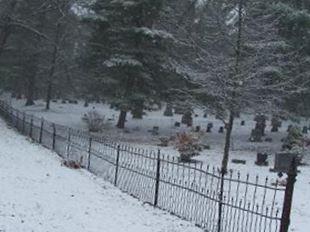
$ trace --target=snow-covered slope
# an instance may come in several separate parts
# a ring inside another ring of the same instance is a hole
[[[61,165],[61,160],[53,153],[38,145],[32,144],[24,137],[19,135],[11,129],[7,128],[6,124],[0,118],[0,179],[1,183],[0,196],[0,231],[11,232],[82,232],[169,232],[179,231],[194,232],[201,230],[188,223],[149,206],[144,206],[137,200],[122,193],[109,184],[104,182],[83,170],[71,170]]]

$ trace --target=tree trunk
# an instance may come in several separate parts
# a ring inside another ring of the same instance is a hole
[[[121,109],[118,122],[116,126],[121,129],[124,129],[125,127],[125,126],[127,111],[123,110],[122,110]]]
[[[29,77],[28,76],[27,87],[27,97],[26,95],[27,100],[25,106],[30,106],[35,104],[33,99],[34,99],[35,83],[35,77],[33,76]]]
[[[50,109],[50,105],[52,90],[52,83],[50,80],[48,83],[46,98],[46,110],[49,110]]]
[[[0,55],[1,55],[4,49],[6,43],[8,39],[11,34],[11,27],[10,25],[11,21],[11,17],[14,13],[15,7],[16,9],[17,0],[15,0],[10,2],[9,7],[10,8],[6,9],[7,14],[3,17],[4,23],[3,22],[2,30],[0,30]]]
[[[231,137],[236,109],[237,102],[235,102],[235,100],[237,93],[233,90],[231,106],[230,105],[229,120],[227,126],[226,134],[225,139],[224,155],[223,156],[221,171],[224,176],[227,172],[228,163],[229,159],[229,154],[231,142]],[[238,34],[236,43],[235,66],[235,73],[236,77],[240,74],[241,70],[240,69],[240,60],[242,53],[242,43],[243,21],[243,14],[244,0],[239,0],[238,15]],[[234,86],[232,87],[236,88],[238,84],[238,80],[234,80]]]
[[[55,42],[53,50],[51,62],[51,66],[49,71],[48,82],[46,100],[46,110],[49,110],[50,108],[50,103],[52,92],[52,83],[54,76],[57,60],[58,52],[58,48],[60,41],[60,32],[61,26],[60,22],[57,22],[56,29]]]
[[[233,127],[234,119],[234,115],[232,111],[231,110],[229,117],[229,121],[227,125],[226,135],[225,138],[225,142],[224,153],[222,163],[222,173],[226,174],[227,172],[228,162],[229,158],[229,154],[231,142],[231,138]]]

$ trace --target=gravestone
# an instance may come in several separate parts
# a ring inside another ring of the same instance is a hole
[[[78,101],[76,100],[70,100],[72,99],[68,100],[69,104],[78,104]]]
[[[218,132],[220,133],[224,133],[224,127],[222,126],[220,127]]]
[[[288,132],[292,129],[293,125],[288,125],[287,129],[287,133]]]
[[[164,112],[164,116],[170,117],[173,116],[173,109],[171,104],[167,104],[166,108]]]
[[[268,154],[266,153],[257,153],[257,157],[255,163],[256,165],[261,166],[268,166],[268,160],[267,162],[268,157]]]
[[[306,126],[304,126],[302,130],[303,135],[304,134],[308,134],[308,127]]]
[[[157,126],[153,126],[153,129],[148,131],[150,132],[150,133],[155,136],[158,135],[159,135],[159,127]]]
[[[255,116],[254,121],[256,121],[256,123],[255,127],[256,133],[261,133],[261,136],[264,136],[265,134],[266,122],[267,118],[266,116],[262,114],[259,114]]]
[[[246,162],[245,160],[236,159],[232,159],[232,163],[239,164],[244,164],[245,166]]]
[[[193,124],[193,120],[191,111],[188,111],[184,114],[183,115],[181,121],[182,123],[188,125],[186,126],[191,127]]]
[[[158,146],[167,147],[169,143],[169,138],[165,137],[161,137],[160,139],[159,137],[160,143],[159,145],[158,143]]]
[[[268,142],[270,143],[274,140],[270,137],[267,137],[266,139],[265,137],[265,142]]]
[[[241,122],[241,126],[245,126],[245,121],[243,119]]]
[[[213,124],[214,123],[208,123],[207,126],[207,130],[206,131],[207,133],[211,133],[212,132]]]
[[[86,100],[85,99],[84,106],[84,107],[88,107],[89,105],[88,101]]]
[[[297,155],[293,153],[285,152],[279,152],[281,153],[276,153],[275,158],[274,168],[269,171],[279,172],[283,172],[287,173],[290,169],[291,163],[292,165],[293,158],[297,158]]]
[[[174,126],[176,127],[180,127],[181,125],[181,123],[179,122],[175,122]]]
[[[280,127],[281,127],[281,123],[282,124],[279,118],[277,117],[273,117],[271,121],[271,123],[272,127],[271,132],[278,132]]]
[[[262,142],[262,135],[261,130],[257,129],[253,129],[251,132],[251,135],[249,139],[250,142]]]

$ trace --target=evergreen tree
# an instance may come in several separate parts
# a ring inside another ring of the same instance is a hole
[[[159,101],[165,89],[165,76],[169,72],[168,57],[166,53],[171,36],[164,31],[156,29],[156,25],[163,7],[163,0],[154,1],[150,0],[116,1],[109,0],[107,1],[97,1],[93,8],[95,14],[90,17],[95,29],[90,42],[92,48],[90,56],[90,61],[87,68],[92,67],[92,76],[101,88],[101,95],[107,96],[120,110],[120,114],[117,127],[124,129],[127,112],[132,111],[136,117],[140,116],[143,109],[146,104],[152,104]]]
[[[273,7],[279,18],[279,31],[280,35],[284,37],[289,44],[295,49],[296,53],[296,68],[297,66],[296,72],[292,75],[303,77],[304,80],[307,80],[310,74],[310,39],[309,41],[310,33],[310,5],[309,1],[296,0],[292,1],[287,1],[283,0],[276,3]],[[310,115],[310,83],[306,81],[302,83],[307,90],[300,93],[297,93],[289,98],[287,98],[287,102],[286,106],[289,111],[301,115],[309,117]]]

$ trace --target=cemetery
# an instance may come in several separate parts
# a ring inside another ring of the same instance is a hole
[[[126,130],[116,130],[114,125],[117,113],[106,104],[90,103],[86,108],[80,100],[78,104],[63,105],[62,103],[52,102],[51,111],[47,112],[40,107],[40,99],[35,106],[24,108],[24,100],[10,99],[12,106],[16,107],[23,111],[59,124],[86,131],[91,128],[87,121],[96,114],[100,115],[99,123],[104,125],[101,131],[91,131],[92,134],[138,148],[155,151],[160,148],[161,153],[175,158],[178,162],[193,165],[200,165],[206,168],[210,165],[219,167],[221,163],[226,129],[222,122],[210,113],[206,119],[203,115],[204,109],[195,109],[194,111],[199,117],[190,118],[190,125],[184,121],[184,114],[173,114],[173,116],[164,116],[165,110],[146,111],[142,119],[128,118]],[[310,184],[307,179],[310,172],[309,161],[308,139],[307,134],[303,133],[303,127],[309,123],[305,118],[298,123],[290,120],[283,120],[276,133],[273,128],[274,124],[265,117],[242,113],[235,123],[232,138],[230,162],[229,169],[239,171],[244,175],[248,173],[252,178],[256,175],[269,177],[268,184],[272,187],[277,180],[285,187],[285,177],[294,157],[296,157],[299,165],[298,170],[298,179],[302,181],[297,183],[298,189],[296,195],[302,194],[303,189],[310,188]],[[304,213],[307,207],[299,198],[296,202]],[[253,134],[253,130],[259,139],[255,140],[249,139]],[[298,218],[298,213],[293,211],[293,218]],[[272,142],[266,141],[270,137]]]
[[[182,231],[229,232],[309,232],[310,224],[310,42],[310,0],[239,0],[235,1],[181,0],[0,0],[0,145],[0,178],[3,183],[4,201],[0,192],[0,231],[67,232],[103,231],[110,232],[178,232]],[[72,220],[73,227],[67,229]]]

